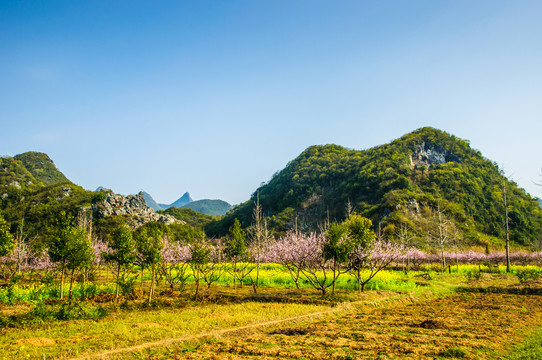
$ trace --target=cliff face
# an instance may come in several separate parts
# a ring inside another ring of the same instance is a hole
[[[462,160],[454,154],[438,145],[430,143],[423,141],[415,150],[411,156],[411,167],[426,165],[428,168],[433,165],[438,165],[453,161],[458,163]]]
[[[108,192],[104,200],[98,202],[91,207],[96,218],[104,218],[108,216],[121,216],[125,217],[128,225],[134,228],[144,225],[146,223],[154,221],[166,224],[178,223],[181,222],[170,215],[164,215],[155,213],[151,207],[147,206],[142,192],[135,195],[124,196]]]

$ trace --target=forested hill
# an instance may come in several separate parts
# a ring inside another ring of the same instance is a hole
[[[28,152],[14,156],[14,159],[20,161],[25,168],[31,173],[36,180],[46,185],[50,185],[56,183],[69,181],[64,175],[64,174],[58,170],[52,160],[46,154],[37,152]]]
[[[521,244],[528,244],[538,236],[542,221],[540,208],[536,200],[515,184],[504,177],[496,164],[482,156],[480,152],[471,148],[469,142],[433,128],[422,128],[406,135],[388,144],[361,151],[348,149],[337,145],[311,146],[302,153],[255,192],[250,200],[237,207],[222,220],[208,226],[207,231],[212,235],[224,234],[235,218],[239,218],[245,227],[252,223],[252,212],[257,192],[265,215],[269,217],[271,227],[280,232],[296,226],[309,230],[316,228],[327,220],[340,220],[344,218],[348,202],[359,213],[370,218],[386,233],[393,234],[401,223],[406,224],[413,230],[419,233],[424,231],[419,219],[440,208],[472,242],[480,241],[484,234],[499,237],[505,237],[504,223],[503,184],[508,196],[512,239]]]
[[[15,189],[22,190],[63,183],[72,183],[56,167],[52,160],[46,154],[37,152],[27,152],[13,157],[6,156],[0,157],[0,186],[6,192]],[[6,198],[7,194],[2,196]]]
[[[45,153],[28,152],[12,157],[0,157],[0,211],[5,219],[15,227],[22,223],[24,218],[24,228],[29,237],[44,236],[56,222],[59,213],[63,211],[75,214],[81,207],[89,207],[97,193],[88,191],[79,186],[72,183],[58,170],[53,162]]]

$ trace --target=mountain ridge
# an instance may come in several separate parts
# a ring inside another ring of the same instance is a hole
[[[164,204],[159,204],[165,209],[169,208],[170,207],[177,207],[179,208],[183,206],[192,202],[193,202],[192,198],[190,196],[189,192],[185,192],[181,197],[172,203],[164,206]]]
[[[213,236],[225,235],[237,217],[245,228],[251,224],[254,204],[257,196],[271,227],[279,233],[295,228],[300,228],[305,231],[317,230],[328,221],[340,221],[344,218],[348,203],[357,212],[373,220],[375,229],[391,236],[401,224],[406,224],[421,237],[423,228],[417,225],[423,212],[430,214],[440,205],[464,236],[473,244],[484,245],[494,237],[502,239],[504,235],[504,213],[502,205],[502,185],[506,184],[511,210],[510,215],[511,235],[517,243],[526,245],[533,241],[542,223],[542,215],[537,202],[516,184],[503,176],[496,163],[484,158],[479,151],[471,148],[469,142],[437,129],[427,127],[416,130],[388,143],[365,150],[355,150],[332,144],[310,146],[254,192],[249,200],[233,209],[226,217],[214,223],[207,225],[206,230]]]

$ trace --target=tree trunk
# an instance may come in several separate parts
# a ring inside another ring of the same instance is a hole
[[[154,293],[155,275],[155,265],[153,262],[151,269],[151,283],[149,293],[148,304],[150,305],[152,299],[153,291]]]
[[[141,280],[140,285],[141,291],[143,294],[143,272],[144,270],[142,265],[141,270]]]
[[[258,287],[259,285],[259,270],[260,266],[259,253],[259,248],[258,250],[258,258],[257,267],[256,278],[256,282],[255,286]],[[256,294],[256,289],[255,292]]]
[[[72,298],[72,294],[74,278],[75,268],[73,269],[72,270],[70,281],[69,296],[70,301]]]
[[[119,290],[120,274],[120,264],[118,264],[117,280],[116,283],[116,292],[115,299],[118,300],[119,294]]]
[[[194,300],[196,300],[198,295],[199,287],[199,269],[200,268],[196,267],[194,276],[195,278],[195,283],[196,287],[195,289]],[[235,282],[235,276],[234,278],[234,284]]]
[[[63,263],[62,266],[61,278],[60,285],[60,298],[62,301],[63,297],[64,284],[65,268],[65,263]]]
[[[358,267],[357,272],[358,291],[359,295],[360,294],[362,293],[361,280],[361,269],[362,268]]]
[[[333,274],[332,291],[332,295],[336,294],[335,293],[336,277],[336,272],[337,266],[335,262],[333,265]]]
[[[233,276],[234,280],[233,278],[234,284],[234,290],[236,289],[236,285],[237,273],[237,268],[236,263],[233,263]]]

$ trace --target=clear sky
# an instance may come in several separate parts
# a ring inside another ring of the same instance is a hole
[[[503,166],[506,173],[535,197],[542,195],[542,189],[532,183],[542,181],[542,1],[457,0],[331,1],[302,0],[236,1],[30,1],[0,1],[0,154],[12,156],[29,150],[46,152],[69,179],[91,191],[101,185],[123,194],[146,190],[159,202],[170,203],[189,190],[194,199],[219,198],[234,204],[246,201],[254,190],[310,145],[333,143],[356,149],[365,149],[388,142],[418,128],[430,125],[468,140],[489,159]]]

